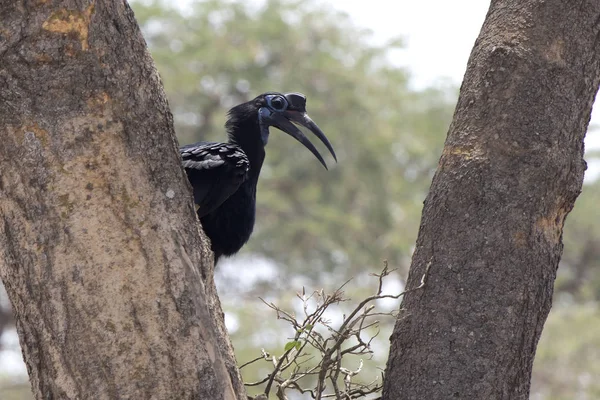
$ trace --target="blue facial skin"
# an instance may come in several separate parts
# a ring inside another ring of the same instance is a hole
[[[288,106],[288,102],[284,97],[277,95],[271,95],[266,97],[268,107],[261,107],[259,110],[259,122],[262,142],[266,146],[268,142],[269,134],[269,126],[271,126],[270,119],[272,113],[277,112],[282,112],[286,110]],[[277,108],[272,105],[272,101],[275,97],[283,101],[283,105],[281,108]]]
[[[262,142],[266,146],[268,141],[269,135],[269,128],[270,124],[268,122],[270,116],[272,112],[266,107],[259,108],[259,122]]]

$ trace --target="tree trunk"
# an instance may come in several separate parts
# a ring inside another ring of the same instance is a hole
[[[382,399],[528,399],[535,349],[551,304],[554,279],[562,251],[562,231],[565,218],[580,192],[584,174],[583,143],[600,77],[600,2],[593,0],[494,0],[470,58],[454,117],[430,192],[425,202],[420,230],[407,284],[409,288],[417,286],[429,264],[430,268],[426,288],[408,294],[404,299],[394,332]]]
[[[241,399],[246,397],[226,333],[214,285],[212,261],[206,238],[200,235],[188,185],[177,154],[171,116],[160,81],[132,13],[126,2],[105,0],[56,0],[52,1],[0,0],[0,232],[0,273],[15,311],[20,341],[36,399]]]

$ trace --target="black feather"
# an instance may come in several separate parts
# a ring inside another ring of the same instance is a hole
[[[198,216],[202,217],[213,211],[235,192],[248,177],[250,163],[244,151],[238,146],[234,144],[222,143],[199,142],[191,145],[183,146],[180,150],[183,166],[187,172],[188,178],[193,188],[194,198],[195,203],[198,207]]]

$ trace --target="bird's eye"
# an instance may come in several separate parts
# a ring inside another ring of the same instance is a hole
[[[276,96],[271,99],[270,104],[273,109],[277,111],[281,111],[285,109],[287,105],[287,103],[283,97],[279,96]]]

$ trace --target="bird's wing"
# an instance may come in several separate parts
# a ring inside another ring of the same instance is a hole
[[[198,207],[198,214],[200,218],[213,211],[232,195],[247,178],[250,165],[248,158],[242,149],[237,145],[226,143],[216,143],[201,142],[190,145],[186,145],[180,148],[183,166],[187,172],[188,178],[193,188],[195,202]]]

